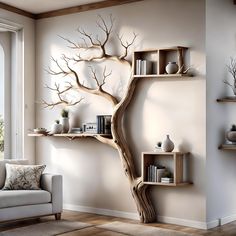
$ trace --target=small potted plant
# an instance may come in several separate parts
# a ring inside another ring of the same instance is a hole
[[[68,133],[69,129],[69,111],[65,109],[64,108],[61,112],[61,119],[62,129],[62,133]]]
[[[161,150],[162,142],[158,141],[156,145],[155,146],[155,150],[153,151],[161,151],[162,149]]]
[[[232,144],[236,144],[236,126],[234,123],[231,127],[230,131],[227,132],[226,137],[228,141],[232,142]]]
[[[62,127],[63,129],[62,124],[60,124],[59,120],[55,120],[55,123],[51,126],[51,130],[50,133],[53,134],[58,134],[62,133]]]

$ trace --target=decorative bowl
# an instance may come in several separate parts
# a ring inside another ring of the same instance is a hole
[[[40,134],[44,134],[47,133],[47,129],[45,128],[37,128],[33,129],[34,133]]]

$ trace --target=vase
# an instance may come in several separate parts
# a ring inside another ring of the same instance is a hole
[[[65,117],[62,117],[61,120],[62,129],[62,133],[68,133],[69,129],[69,118]]]
[[[233,143],[234,144],[236,144],[236,131],[228,131],[226,135],[227,140]]]
[[[167,74],[175,74],[178,70],[178,64],[177,66],[176,62],[168,62],[168,64],[167,64],[165,69],[166,69]]]
[[[168,134],[166,138],[163,142],[162,145],[162,150],[165,152],[172,152],[174,148],[174,144],[170,139]]]
[[[50,133],[53,134],[58,134],[62,133],[63,128],[62,124],[55,123],[51,126],[51,130]]]

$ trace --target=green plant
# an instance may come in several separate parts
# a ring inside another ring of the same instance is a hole
[[[4,122],[2,117],[0,115],[0,152],[4,152]]]
[[[233,124],[231,127],[230,131],[236,131],[236,125]]]
[[[68,118],[69,114],[69,111],[65,109],[64,108],[61,112],[61,116],[64,118]]]
[[[157,142],[157,147],[161,147],[162,143],[163,142],[158,141],[160,142]]]
[[[163,172],[163,177],[170,178],[174,177],[173,176],[172,174],[169,170],[165,170],[164,174]]]

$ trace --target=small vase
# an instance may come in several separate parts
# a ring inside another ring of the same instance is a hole
[[[168,64],[167,64],[165,69],[166,69],[167,74],[175,74],[178,70],[178,64],[177,66],[176,62],[168,62]]]
[[[68,133],[69,129],[69,118],[65,117],[62,117],[61,119],[62,129],[62,133]]]
[[[51,127],[51,132],[49,133],[54,134],[58,134],[62,133],[63,126],[61,125],[63,124],[54,123]]]
[[[172,152],[174,148],[174,144],[170,139],[168,134],[166,138],[163,142],[162,145],[162,150],[165,152]]]

